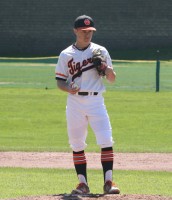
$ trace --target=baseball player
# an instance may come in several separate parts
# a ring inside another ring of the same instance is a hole
[[[112,62],[109,54],[105,47],[99,45],[91,42],[93,34],[96,29],[94,26],[94,22],[92,18],[85,15],[83,15],[76,18],[74,22],[74,33],[76,36],[76,42],[61,52],[55,69],[58,88],[68,93],[66,112],[67,124],[69,143],[73,151],[73,160],[79,183],[76,188],[72,192],[72,194],[87,194],[90,192],[87,180],[87,162],[85,154],[87,131],[88,124],[89,123],[95,134],[97,143],[101,149],[101,162],[103,170],[104,180],[104,184],[103,189],[105,194],[119,194],[120,190],[112,180],[113,174],[113,159],[114,155],[113,150],[113,145],[112,130],[107,111],[104,102],[103,93],[105,89],[102,78],[106,78],[112,84],[115,80],[116,75],[112,67]]]

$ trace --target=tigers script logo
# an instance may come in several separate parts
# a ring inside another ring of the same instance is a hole
[[[74,73],[77,72],[81,71],[82,67],[83,67],[89,64],[90,63],[92,63],[92,58],[88,58],[87,60],[83,60],[82,62],[77,62],[76,64],[73,60],[75,59],[72,58],[68,63],[69,73],[72,75],[76,74]]]

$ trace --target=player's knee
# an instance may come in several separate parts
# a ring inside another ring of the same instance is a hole
[[[103,133],[99,134],[99,137],[97,137],[97,144],[102,148],[112,147],[114,143],[113,136],[112,138],[111,132],[106,132],[107,134],[106,135]]]
[[[80,145],[76,144],[70,144],[70,148],[71,147],[73,151],[78,152],[78,151],[82,151],[86,148],[87,144],[78,144]]]
[[[113,138],[111,137],[107,138],[103,139],[105,140],[100,140],[97,142],[100,147],[103,148],[112,147],[114,143]]]

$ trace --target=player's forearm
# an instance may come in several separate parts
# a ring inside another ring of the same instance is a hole
[[[111,83],[115,82],[116,74],[113,70],[113,68],[109,67],[107,67],[105,72],[106,76],[106,79]]]
[[[69,88],[69,86],[66,81],[57,80],[57,87],[63,91],[64,91],[68,92]]]

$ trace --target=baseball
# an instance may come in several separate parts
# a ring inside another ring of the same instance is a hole
[[[79,90],[79,86],[74,82],[72,82],[71,85],[72,88],[77,90],[78,88]]]

